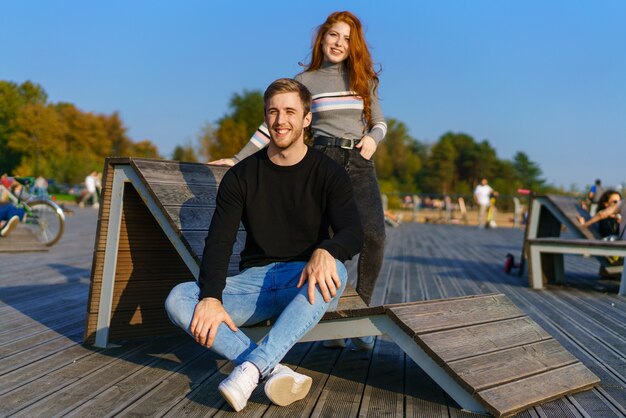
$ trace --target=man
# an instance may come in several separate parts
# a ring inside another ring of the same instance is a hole
[[[486,178],[482,178],[480,184],[475,187],[474,194],[474,198],[475,202],[479,205],[478,222],[478,227],[483,229],[486,225],[486,216],[488,208],[490,205],[490,199],[492,194],[497,195],[497,193],[489,186]]]
[[[363,244],[363,234],[349,178],[343,168],[321,153],[305,145],[303,131],[311,122],[311,95],[303,85],[291,79],[279,79],[272,83],[264,93],[265,117],[271,139],[268,148],[250,156],[229,170],[221,181],[216,201],[216,207],[205,244],[198,282],[183,283],[173,289],[166,302],[166,309],[171,320],[194,337],[196,341],[239,365],[219,386],[220,393],[237,412],[243,409],[260,379],[266,379],[264,390],[269,399],[277,405],[287,405],[306,396],[312,383],[312,379],[278,363],[294,344],[315,326],[329,307],[335,306],[345,287],[347,272],[342,263],[359,252]],[[247,234],[245,247],[241,254],[240,273],[227,278],[227,268],[240,221],[244,224]],[[257,345],[236,327],[251,324],[278,317],[266,337]],[[329,237],[329,226],[334,231],[333,237]]]
[[[595,215],[598,209],[598,202],[601,196],[604,192],[600,179],[596,179],[594,185],[590,189],[588,196],[590,203],[590,207],[589,212],[592,217]]]
[[[86,193],[80,202],[79,207],[83,208],[88,199],[92,199],[93,205],[91,206],[95,209],[99,209],[98,195],[97,190],[98,174],[96,171],[92,171],[85,179],[85,183]]]

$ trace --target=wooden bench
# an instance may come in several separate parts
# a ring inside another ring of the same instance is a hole
[[[463,408],[475,412],[489,412],[496,416],[507,416],[535,405],[567,394],[587,389],[599,383],[599,379],[505,296],[494,294],[370,307],[366,306],[353,289],[347,289],[335,311],[326,313],[323,319],[302,341],[311,341],[372,335],[388,335]],[[111,340],[179,332],[168,320],[163,307],[164,300],[172,287],[180,282],[192,280],[197,276],[204,241],[212,214],[217,186],[226,168],[205,165],[127,158],[109,158],[105,163],[103,189],[95,247],[84,342],[105,348]],[[260,338],[268,330],[264,325],[243,329],[253,338]],[[241,248],[244,231],[240,231],[237,247]],[[231,259],[231,267],[235,270],[238,257]]]
[[[623,244],[619,242],[607,242],[602,240],[595,226],[588,228],[582,228],[576,216],[589,216],[576,199],[564,196],[552,195],[536,196],[532,200],[525,240],[525,250],[529,257],[529,283],[532,288],[542,289],[547,282],[564,282],[563,254],[577,254],[594,256],[600,264],[600,274],[623,274],[623,265],[609,256],[623,256]],[[575,238],[560,238],[564,226]],[[624,283],[622,279],[619,294],[624,296]]]

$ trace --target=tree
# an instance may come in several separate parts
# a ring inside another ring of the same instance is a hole
[[[172,154],[172,160],[178,161],[189,162],[199,162],[195,152],[193,148],[190,144],[187,144],[183,146],[180,145],[176,146]]]
[[[199,135],[200,149],[207,154],[202,156],[207,158],[207,160],[227,157],[231,157],[238,152],[247,143],[264,119],[263,109],[264,109],[263,97],[261,92],[257,90],[251,91],[245,90],[240,94],[235,93],[232,97],[229,103],[230,112],[218,120],[215,127],[211,124],[206,124],[201,131]]]
[[[23,106],[30,104],[45,104],[47,100],[47,95],[42,87],[29,81],[27,81],[19,85],[15,83],[6,81],[0,81],[0,167],[3,172],[12,172],[19,164],[23,155],[18,151],[9,147],[8,142],[15,128],[15,121]]]
[[[417,189],[416,178],[422,166],[422,162],[419,152],[419,145],[416,140],[409,135],[408,130],[405,124],[394,119],[388,119],[388,130],[385,139],[379,145],[373,157],[376,166],[378,178],[383,192],[395,192],[400,191],[413,192]]]
[[[161,159],[162,157],[159,155],[157,146],[148,140],[144,140],[133,143],[130,150],[129,156],[147,158]]]
[[[52,164],[59,155],[58,143],[62,143],[67,128],[60,117],[54,106],[40,103],[30,103],[20,109],[13,123],[13,128],[7,142],[8,147],[20,153],[22,157],[16,171],[21,175],[27,175],[36,176],[41,175],[49,177],[54,176],[54,168]]]
[[[444,194],[448,194],[452,192],[454,182],[457,177],[456,163],[457,153],[451,138],[444,136],[432,147],[429,159],[427,163],[427,176],[425,180],[425,186],[428,191]]]
[[[520,151],[515,154],[513,161],[513,165],[516,175],[520,182],[522,187],[536,192],[540,191],[544,188],[545,180],[541,178],[542,172],[538,164],[530,160],[526,153]]]

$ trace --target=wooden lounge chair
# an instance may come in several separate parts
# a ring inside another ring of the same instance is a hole
[[[475,412],[489,412],[496,416],[507,416],[535,405],[567,394],[587,389],[599,383],[599,379],[502,294],[493,294],[438,300],[368,307],[352,289],[347,289],[336,311],[327,313],[322,321],[301,340],[305,341],[387,334],[463,408]],[[204,242],[213,210],[217,186],[226,168],[207,165],[125,158],[109,158],[105,164],[102,204],[100,208],[84,342],[105,348],[111,340],[179,332],[167,319],[163,304],[170,289],[179,282],[193,280],[197,275]],[[254,338],[260,338],[267,330],[265,325],[244,329]],[[231,262],[235,268],[236,256]]]
[[[564,254],[574,254],[595,256],[600,264],[600,274],[621,274],[621,281],[618,294],[626,297],[626,286],[625,273],[622,264],[608,257],[626,257],[626,241],[602,241],[595,227],[582,228],[576,216],[588,216],[576,199],[564,196],[553,195],[535,196],[532,202],[527,228],[525,242],[526,250],[529,257],[529,285],[536,289],[543,289],[546,283],[561,283],[565,282],[564,267]],[[564,225],[576,238],[561,238],[561,232]]]

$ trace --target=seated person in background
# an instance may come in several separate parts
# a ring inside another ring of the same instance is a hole
[[[18,208],[10,201],[7,193],[4,187],[0,187],[0,237],[7,237],[10,233],[17,225],[24,216],[24,209]]]
[[[600,235],[604,238],[615,237],[619,235],[620,214],[614,214],[597,222]],[[598,209],[601,210],[605,209],[611,206],[617,205],[623,199],[620,193],[614,190],[608,190],[602,194],[598,201]]]
[[[363,246],[363,232],[350,180],[345,170],[333,160],[304,143],[304,129],[311,124],[311,94],[301,83],[290,79],[279,79],[272,83],[264,93],[265,120],[270,132],[269,146],[244,159],[226,173],[219,186],[214,213],[206,240],[198,281],[179,284],[170,293],[164,306],[171,321],[194,337],[197,342],[237,364],[229,376],[219,384],[218,390],[235,411],[242,411],[260,380],[266,379],[264,387],[266,395],[275,404],[285,406],[306,396],[312,384],[311,377],[295,372],[279,363],[288,351],[317,324],[327,310],[336,305],[347,281],[347,272],[343,262],[357,254]],[[228,266],[240,222],[244,224],[247,233],[245,247],[241,254],[240,273],[227,277]],[[257,343],[249,339],[238,327],[255,324],[276,317],[276,321],[262,341]],[[329,226],[335,234],[330,237]]]
[[[598,207],[603,208],[592,217],[586,221],[581,217],[577,217],[583,227],[587,227],[599,221],[599,227],[600,233],[603,238],[614,239],[622,239],[624,234],[624,229],[626,226],[626,205],[624,200],[621,200],[621,195],[617,192],[613,190],[609,190],[602,195]]]

